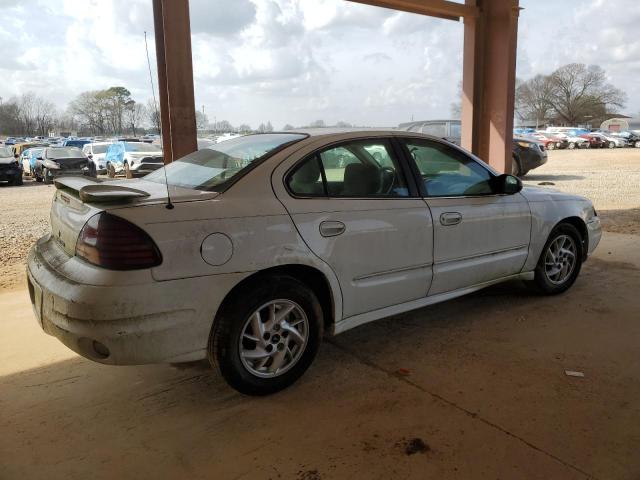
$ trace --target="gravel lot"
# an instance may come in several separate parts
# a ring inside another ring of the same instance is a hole
[[[586,196],[591,199],[603,220],[606,230],[619,233],[640,234],[640,149],[599,150],[577,151],[562,150],[550,152],[549,163],[529,173],[524,182],[530,185],[540,185]],[[0,290],[21,282],[24,260],[29,249],[36,239],[48,232],[50,203],[55,187],[28,181],[21,187],[0,186],[0,252]]]

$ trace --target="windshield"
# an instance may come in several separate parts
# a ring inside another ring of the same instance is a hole
[[[109,145],[108,144],[102,145],[98,145],[94,144],[92,147],[92,152],[95,154],[100,154],[105,153]]]
[[[161,152],[161,149],[157,146],[145,143],[139,142],[124,142],[125,151],[130,152]]]
[[[73,147],[67,148],[52,148],[47,150],[46,154],[47,158],[51,159],[74,158],[85,158],[82,152],[79,148]]]
[[[11,157],[13,156],[13,152],[11,148],[5,147],[0,147],[0,157]]]
[[[234,177],[247,171],[254,162],[265,159],[276,150],[289,144],[305,139],[307,134],[263,134],[249,135],[226,141],[208,148],[194,152],[146,176],[146,180],[164,183],[166,171],[167,182],[171,185],[202,190],[220,191]]]

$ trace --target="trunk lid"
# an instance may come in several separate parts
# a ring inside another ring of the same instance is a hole
[[[67,254],[74,255],[78,236],[86,222],[93,216],[104,211],[114,210],[120,208],[142,206],[167,203],[167,189],[165,184],[152,182],[141,179],[109,181],[101,181],[86,177],[59,177],[55,181],[56,190],[52,204],[50,218],[53,238],[60,244]],[[169,186],[170,199],[174,204],[192,201],[212,199],[219,194],[215,192],[208,192]]]

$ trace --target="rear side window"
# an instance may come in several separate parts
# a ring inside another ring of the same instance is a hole
[[[409,193],[405,177],[387,139],[368,139],[349,142],[320,151],[302,161],[287,179],[287,185],[291,193],[298,196],[317,196],[364,198],[393,197],[408,197]]]

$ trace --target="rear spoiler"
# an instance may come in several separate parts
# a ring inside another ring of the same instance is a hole
[[[85,177],[73,177],[63,177],[53,180],[57,189],[64,189],[71,190],[77,193],[82,201],[87,202],[95,202],[100,203],[118,201],[142,197],[148,197],[150,193],[133,188],[107,183],[103,183],[98,180]]]

